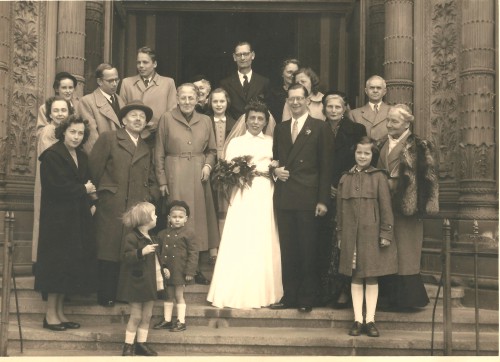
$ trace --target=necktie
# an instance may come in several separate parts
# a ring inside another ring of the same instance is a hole
[[[147,88],[149,84],[149,79],[146,79],[145,77],[144,82],[146,88]]]
[[[375,104],[374,106],[374,110],[377,115],[378,113],[378,104]]]
[[[249,84],[247,75],[244,75],[243,78],[244,78],[243,87],[244,92],[245,96],[246,97],[248,93],[248,90]]]
[[[298,135],[298,122],[297,120],[293,120],[292,129],[291,137],[292,139],[292,143],[294,143]]]
[[[112,94],[110,97],[111,102],[110,102],[113,109],[117,117],[119,118],[119,114],[120,108],[115,94]],[[119,119],[120,124],[123,125],[121,119]]]

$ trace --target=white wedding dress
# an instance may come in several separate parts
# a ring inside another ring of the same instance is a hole
[[[252,186],[243,190],[235,189],[232,194],[220,245],[216,264],[207,300],[215,306],[220,308],[227,307],[241,309],[260,308],[279,301],[283,295],[283,291],[281,275],[281,262],[278,232],[273,209],[273,183],[268,177],[257,176],[253,179]],[[253,156],[252,163],[256,164],[256,170],[263,172],[268,172],[272,157],[272,137],[261,133],[255,137],[248,132],[243,135],[232,139],[227,148],[225,159],[229,161],[235,157],[247,155]]]

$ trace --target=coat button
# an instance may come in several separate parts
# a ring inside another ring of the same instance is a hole
[[[148,187],[148,183],[146,181],[144,184],[145,187]]]
[[[190,145],[193,143],[190,141],[186,142]]]
[[[360,188],[356,187],[356,191],[359,191],[359,189]]]

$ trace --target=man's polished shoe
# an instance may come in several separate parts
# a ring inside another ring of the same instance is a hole
[[[374,322],[370,322],[366,324],[365,329],[367,336],[372,337],[379,337],[380,335],[378,330],[376,327]]]
[[[135,346],[135,355],[146,356],[156,356],[159,354],[155,351],[145,343],[136,343]]]
[[[163,319],[158,323],[153,326],[153,329],[170,329],[174,326],[174,322],[170,321],[168,323],[167,321]]]
[[[348,334],[351,336],[360,336],[363,330],[363,326],[362,323],[355,321],[357,322],[354,322]]]
[[[196,271],[194,278],[196,284],[207,285],[211,284],[210,283],[210,279],[209,281],[200,271]]]
[[[134,344],[131,344],[125,343],[123,347],[122,354],[122,356],[133,356],[135,355],[134,350]]]
[[[274,303],[269,306],[270,309],[277,310],[288,309],[293,308],[296,306],[282,302],[276,302],[278,303]]]
[[[48,329],[54,331],[65,331],[66,329],[66,328],[63,323],[55,324],[49,324],[46,319],[47,318],[44,318],[43,323],[43,328]]]
[[[80,324],[75,322],[67,321],[69,322],[63,322],[61,323],[65,328],[70,329],[78,329],[80,328]]]
[[[313,308],[312,307],[307,305],[308,306],[302,306],[298,308],[298,311],[302,313],[307,313],[311,312]]]

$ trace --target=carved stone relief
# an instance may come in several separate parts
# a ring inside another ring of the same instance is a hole
[[[457,5],[455,0],[444,1],[440,0],[434,3],[432,9],[432,25],[431,68],[432,85],[431,104],[431,139],[437,147],[437,157],[439,161],[439,179],[457,179],[457,164],[456,160],[459,140],[458,119],[459,114],[457,97],[458,91],[458,44]]]
[[[40,3],[33,1],[18,1],[14,3],[13,40],[12,63],[12,88],[10,97],[8,143],[10,154],[9,166],[12,173],[20,175],[33,175],[33,162],[36,140],[35,128],[37,111],[38,85],[39,33],[39,11]]]

